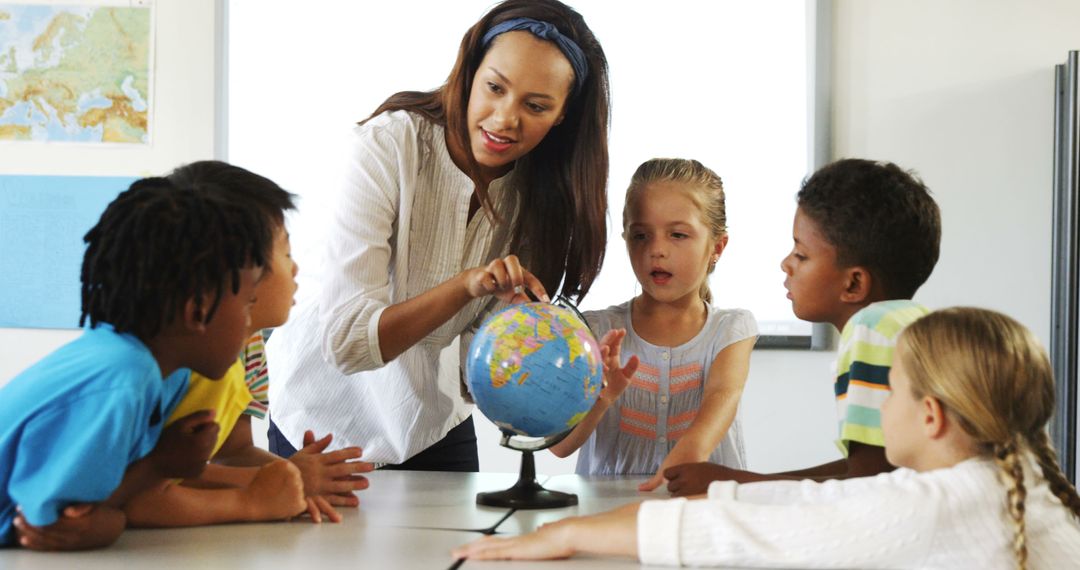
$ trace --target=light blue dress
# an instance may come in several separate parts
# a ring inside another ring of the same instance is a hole
[[[599,311],[586,312],[584,316],[598,339],[611,329],[625,328],[627,333],[622,346],[623,364],[633,355],[639,356],[640,365],[633,379],[614,406],[609,409],[591,436],[579,450],[576,471],[578,475],[654,474],[668,454],[691,425],[701,405],[708,372],[717,354],[729,345],[758,335],[757,323],[749,311],[738,309],[725,310],[709,306],[706,324],[693,339],[677,347],[663,347],[650,344],[638,336],[631,325],[630,307],[631,301]],[[745,468],[745,452],[738,413],[727,433],[709,457],[708,461],[739,469]]]

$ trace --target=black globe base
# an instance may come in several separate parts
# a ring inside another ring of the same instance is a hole
[[[477,493],[476,504],[484,506],[523,509],[540,509],[559,508],[577,505],[579,500],[575,494],[549,490],[544,488],[536,481],[535,472],[535,462],[532,451],[522,450],[523,454],[519,479],[511,488],[501,491]]]

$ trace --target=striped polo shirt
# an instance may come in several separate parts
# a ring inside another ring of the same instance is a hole
[[[884,447],[884,440],[881,425],[881,407],[889,393],[888,377],[897,338],[902,329],[929,312],[928,308],[909,300],[892,300],[870,304],[851,317],[842,330],[836,369],[835,393],[838,407],[839,429],[838,445],[846,457],[851,441],[869,445]]]
[[[268,395],[269,387],[269,381],[266,363],[264,338],[261,330],[249,338],[244,348],[243,355],[245,370],[245,381],[252,399],[244,413],[259,419],[265,419],[269,401]]]

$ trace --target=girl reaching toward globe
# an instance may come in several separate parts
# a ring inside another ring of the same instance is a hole
[[[319,221],[325,232],[322,267],[316,269],[315,292],[300,300],[291,320],[272,335],[266,348],[270,375],[270,448],[286,457],[302,444],[304,429],[335,434],[334,447],[361,446],[367,459],[393,469],[475,471],[479,468],[471,408],[460,393],[459,355],[451,342],[475,327],[496,303],[526,301],[526,289],[545,301],[555,291],[579,299],[588,292],[600,268],[606,243],[607,132],[609,103],[607,65],[603,50],[581,15],[557,0],[508,0],[495,6],[464,34],[454,67],[444,85],[432,91],[395,93],[354,129],[345,181],[333,200],[332,219]]]
[[[597,336],[618,328],[626,331],[621,350],[623,357],[640,359],[636,374],[626,382],[610,382],[587,415],[566,438],[549,449],[562,458],[579,449],[576,472],[582,475],[639,474],[650,478],[638,488],[649,492],[663,483],[663,470],[678,464],[707,461],[734,467],[746,465],[741,430],[737,417],[738,405],[749,370],[750,352],[756,340],[757,326],[750,312],[739,309],[726,310],[712,307],[708,279],[727,244],[725,200],[720,176],[697,161],[681,159],[652,159],[636,170],[627,191],[623,219],[623,234],[634,272],[642,292],[629,302],[584,314]]]

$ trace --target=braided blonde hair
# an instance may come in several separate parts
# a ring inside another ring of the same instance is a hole
[[[1061,471],[1045,428],[1056,406],[1052,368],[1045,351],[1031,332],[1011,317],[989,310],[970,308],[953,308],[935,312],[913,323],[900,336],[905,349],[900,353],[905,369],[909,371],[912,392],[918,399],[928,395],[939,400],[960,425],[998,465],[1007,488],[1006,510],[1014,526],[1013,549],[1018,568],[1026,569],[1027,555],[1024,510],[1026,494],[1022,457],[1026,451],[1034,454],[1052,491],[1075,516],[1080,518],[1080,497]]]
[[[625,232],[631,222],[630,215],[641,193],[648,185],[660,182],[670,182],[683,184],[691,199],[699,209],[703,223],[709,228],[712,239],[718,241],[727,233],[725,195],[721,178],[715,172],[696,160],[689,159],[655,158],[642,163],[634,173],[627,191],[623,213],[623,227],[625,239]],[[711,303],[712,297],[707,277],[700,286],[699,295],[705,303]],[[710,261],[706,276],[715,270],[715,261]]]

